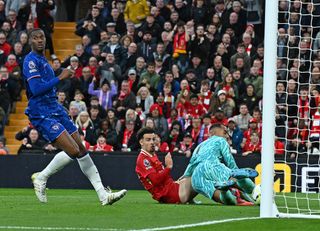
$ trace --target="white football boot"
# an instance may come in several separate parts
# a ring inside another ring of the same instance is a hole
[[[34,186],[35,193],[38,199],[41,203],[47,203],[46,186],[46,181],[39,180],[38,178],[39,172],[32,174],[31,179]]]
[[[111,205],[119,200],[125,196],[127,192],[128,191],[124,189],[117,192],[112,192],[110,188],[107,188],[106,191],[106,195],[105,199],[102,200],[101,203],[103,206],[106,205]]]

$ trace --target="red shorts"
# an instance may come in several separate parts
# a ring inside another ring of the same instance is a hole
[[[159,200],[160,203],[164,203],[179,204],[181,203],[179,195],[179,184],[175,182],[171,182],[173,183],[167,185],[165,189],[162,191],[164,192],[161,196]]]

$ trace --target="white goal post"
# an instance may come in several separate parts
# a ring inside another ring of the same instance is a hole
[[[300,192],[301,188],[290,196],[284,195],[285,206],[289,207],[286,201],[286,197],[296,201],[297,205],[296,212],[291,213],[291,209],[287,209],[286,212],[278,211],[277,202],[277,197],[274,193],[274,177],[275,171],[274,166],[275,160],[274,156],[275,152],[274,148],[275,136],[276,99],[277,69],[277,44],[278,22],[278,0],[266,0],[265,15],[265,30],[264,45],[265,49],[264,60],[264,68],[263,103],[262,144],[261,163],[262,167],[261,182],[261,194],[260,217],[265,218],[282,217],[305,218],[320,218],[320,196],[316,196],[313,200],[316,204],[316,208],[307,212],[303,209],[299,209]],[[302,198],[306,200],[307,207],[309,206],[309,195]],[[296,184],[298,182],[293,180],[292,184]],[[318,194],[320,193],[320,189],[318,188]],[[289,0],[289,4],[293,2]],[[296,163],[297,167],[300,163]],[[320,169],[316,164],[316,168]],[[311,153],[307,153],[308,156]],[[317,186],[319,188],[319,182]]]

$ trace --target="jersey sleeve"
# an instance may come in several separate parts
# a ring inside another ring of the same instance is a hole
[[[230,151],[230,147],[228,143],[225,139],[221,139],[221,153],[223,157],[224,163],[228,168],[233,169],[234,169],[238,168],[235,162],[234,158],[231,153]]]
[[[147,157],[143,156],[144,155],[139,155],[136,164],[136,172],[140,177],[145,178],[150,174],[152,173],[156,173],[156,171],[152,166],[150,162]]]
[[[30,58],[26,60],[25,61],[23,65],[23,73],[25,77],[26,81],[28,81],[28,82],[32,79],[36,78],[40,78],[41,76],[40,74],[38,64],[37,66],[36,61]]]

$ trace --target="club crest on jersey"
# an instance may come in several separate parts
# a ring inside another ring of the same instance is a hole
[[[143,159],[145,160],[143,161],[145,166],[147,170],[151,168],[151,164],[150,163],[147,159]]]
[[[36,66],[34,62],[33,61],[29,61],[28,66],[30,69],[34,69]]]
[[[59,130],[59,126],[60,125],[56,124],[52,126],[52,128],[54,131],[58,131]]]

